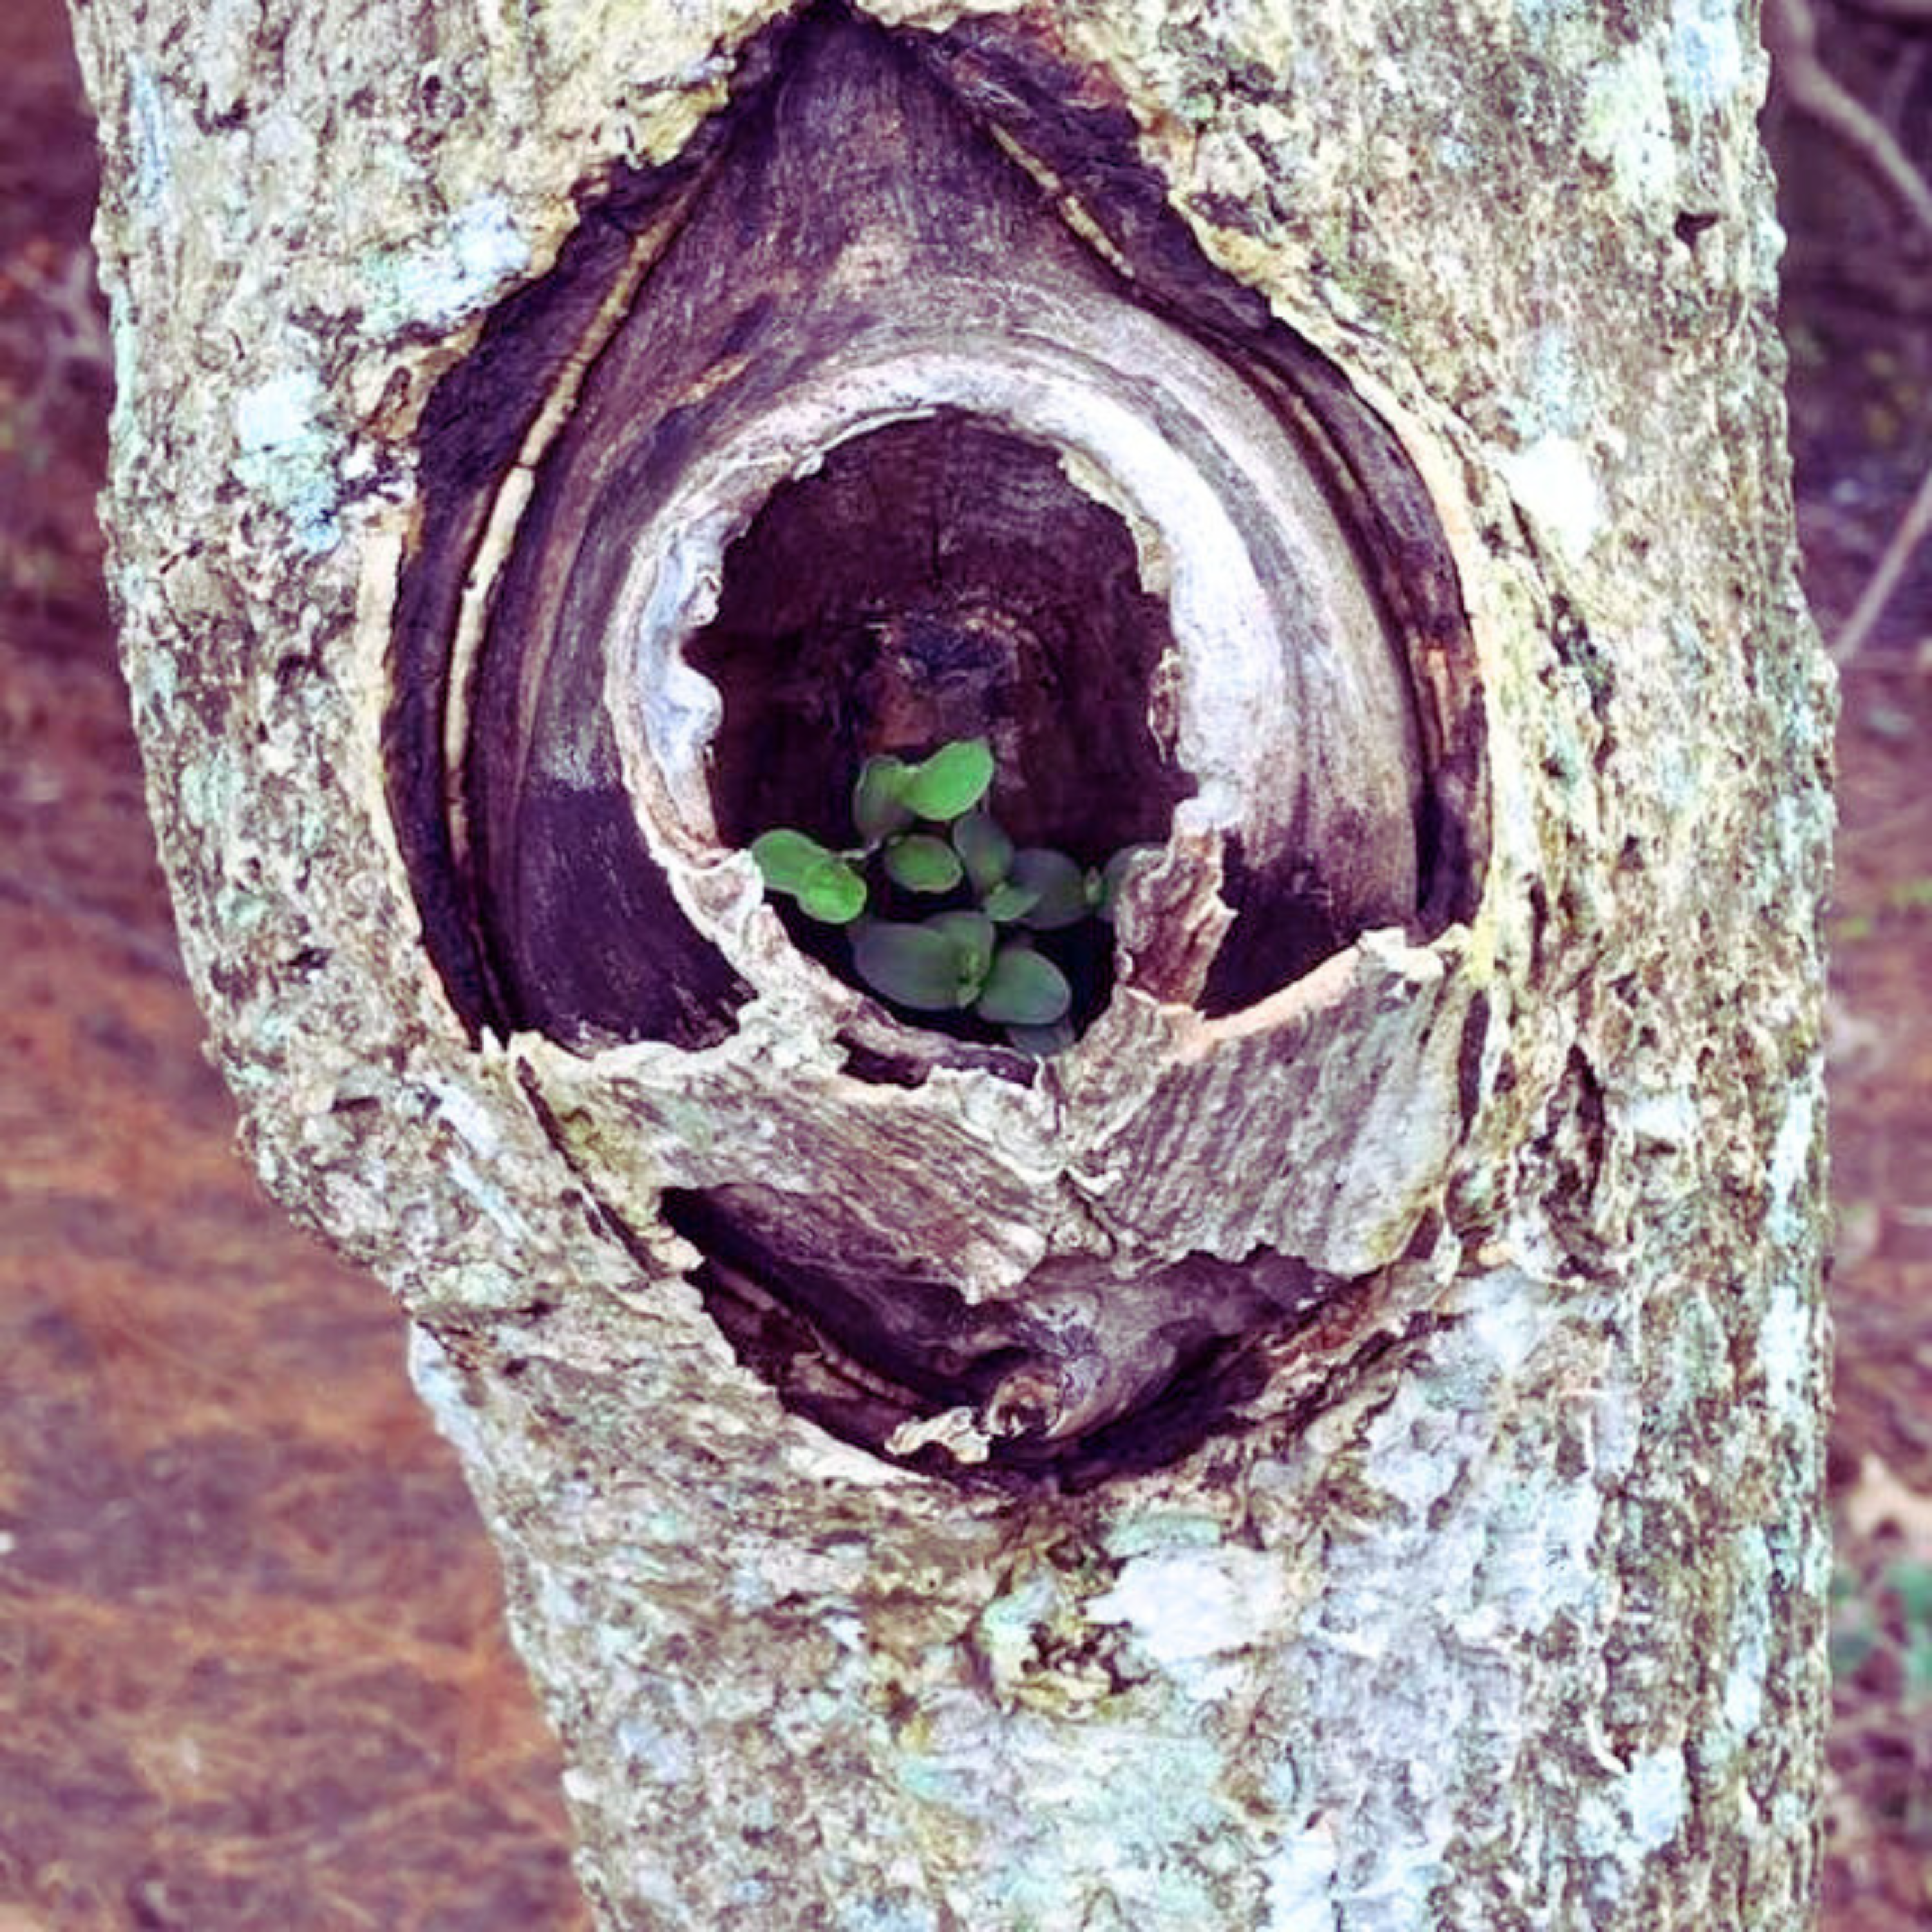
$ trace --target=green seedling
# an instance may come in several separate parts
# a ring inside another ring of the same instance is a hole
[[[964,866],[952,846],[940,838],[923,834],[906,834],[893,839],[885,847],[884,862],[888,875],[897,884],[909,891],[931,893],[945,892],[959,884],[964,875]]]
[[[806,835],[784,827],[763,834],[751,849],[769,889],[794,896],[806,914],[826,923],[847,924],[862,914],[868,897],[866,882],[848,856],[835,853]]]
[[[790,827],[764,832],[750,848],[769,890],[792,897],[809,918],[847,929],[860,979],[895,1005],[918,1012],[968,1014],[1002,1028],[1015,1046],[1042,1057],[1071,1043],[1072,989],[1059,965],[1034,946],[1033,934],[1065,931],[1091,917],[1108,920],[1128,862],[1145,848],[1125,848],[1100,868],[1084,868],[1069,855],[1048,847],[1018,848],[984,804],[996,773],[994,757],[986,739],[952,740],[916,764],[886,754],[868,758],[855,780],[851,811],[857,845],[838,851]],[[876,916],[874,892],[886,882],[905,895],[941,902],[934,912],[918,921]]]

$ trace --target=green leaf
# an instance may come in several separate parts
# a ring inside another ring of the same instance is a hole
[[[809,872],[835,856],[820,842],[795,829],[781,827],[764,832],[753,842],[750,849],[768,888],[796,895]]]
[[[954,1010],[970,1001],[970,992],[962,998],[962,950],[950,936],[931,926],[879,921],[866,923],[854,937],[854,965],[866,982],[892,1002],[919,1011]]]
[[[1011,868],[1011,883],[1035,894],[1035,904],[1022,916],[1027,926],[1041,930],[1052,930],[1071,926],[1090,915],[1083,869],[1068,855],[1051,848],[1023,849],[1015,856]]]
[[[952,827],[951,838],[976,892],[984,896],[1005,880],[1014,855],[1013,842],[991,814],[983,810],[974,810],[962,817]]]
[[[900,796],[918,817],[936,821],[950,821],[976,806],[992,784],[995,761],[988,742],[984,738],[950,742],[912,769]]]
[[[982,910],[988,918],[1005,924],[1020,920],[1036,902],[1037,893],[1008,881],[996,885],[982,902]]]
[[[1009,1042],[1021,1050],[1040,1058],[1048,1058],[1072,1045],[1076,1036],[1071,1022],[1064,1018],[1050,1024],[1034,1026],[1010,1025],[1005,1029]]]
[[[884,860],[886,872],[896,883],[910,892],[931,893],[944,892],[958,884],[964,874],[961,862],[951,845],[930,835],[914,834],[893,838],[886,846]]]
[[[855,829],[868,848],[912,824],[915,814],[904,796],[913,770],[896,757],[884,754],[868,758],[862,766],[854,789],[853,812]]]
[[[990,970],[997,934],[992,922],[980,913],[964,910],[938,914],[922,922],[928,928],[943,934],[954,948],[959,968],[959,1005],[968,1005],[977,994]]]
[[[1071,1004],[1071,990],[1066,980],[1053,962],[1028,947],[1010,944],[1000,949],[978,997],[976,1010],[982,1018],[997,1024],[1032,1027],[1046,1027],[1064,1016]]]
[[[809,916],[827,924],[845,925],[858,917],[866,907],[868,886],[861,874],[845,860],[830,854],[808,872],[797,889],[796,896],[800,908]]]

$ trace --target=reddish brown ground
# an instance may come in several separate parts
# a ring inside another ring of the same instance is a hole
[[[404,1378],[399,1318],[375,1282],[338,1264],[272,1211],[232,1148],[230,1103],[204,1062],[143,818],[139,772],[112,649],[93,516],[109,395],[86,269],[92,160],[55,0],[0,0],[0,1932],[180,1928],[182,1932],[498,1932],[588,1925],[569,1874],[554,1748],[500,1630],[498,1574],[449,1451],[432,1435]]]
[[[448,1454],[430,1433],[403,1378],[400,1324],[381,1291],[287,1228],[232,1150],[230,1105],[198,1054],[199,1025],[176,967],[110,639],[91,502],[104,461],[104,346],[82,271],[92,163],[56,0],[0,0],[0,1932],[158,1927],[190,1932],[513,1932],[585,1924],[568,1876],[554,1752],[500,1633],[494,1564]],[[1846,687],[1832,1070],[1840,1236],[1834,1286],[1841,1345],[1833,1495],[1840,1529],[1840,1676],[1827,1921],[1833,1932],[1898,1932],[1932,1924],[1932,661],[1915,662],[1932,606],[1925,570]],[[1870,255],[1822,160],[1792,198],[1794,410],[1815,596],[1827,620],[1843,615],[1885,528],[1932,454],[1932,306],[1922,263],[1873,296]]]

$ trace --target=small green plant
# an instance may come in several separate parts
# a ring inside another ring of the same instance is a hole
[[[750,848],[770,891],[790,896],[812,920],[846,929],[859,976],[892,1004],[918,1012],[967,1013],[1004,1030],[1012,1044],[1042,1055],[1071,1043],[1073,989],[1061,967],[1036,946],[1035,934],[1064,932],[1090,919],[1108,920],[1126,862],[1143,848],[1124,848],[1101,868],[1084,868],[1066,854],[1047,847],[1018,848],[983,804],[994,778],[995,761],[986,740],[950,741],[916,764],[886,754],[866,758],[853,790],[854,847],[836,850],[794,828],[778,827],[758,837]],[[876,916],[876,909],[926,900],[934,909],[916,920]]]

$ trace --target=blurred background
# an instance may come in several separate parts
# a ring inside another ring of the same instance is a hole
[[[87,244],[94,176],[91,134],[58,0],[0,0],[0,1932],[94,1932],[94,1928],[467,1932],[588,1926],[569,1877],[555,1752],[500,1631],[496,1566],[456,1471],[406,1384],[400,1321],[374,1281],[335,1264],[270,1207],[232,1148],[230,1105],[204,1062],[149,838],[113,647],[93,502],[104,472],[110,359]],[[1766,0],[1778,80],[1764,121],[1784,183],[1792,429],[1808,588],[1842,666],[1841,815],[1829,1036],[1837,1235],[1832,1287],[1840,1347],[1830,1484],[1838,1539],[1826,1923],[1832,1932],[1902,1932],[1932,1926],[1932,0]]]

